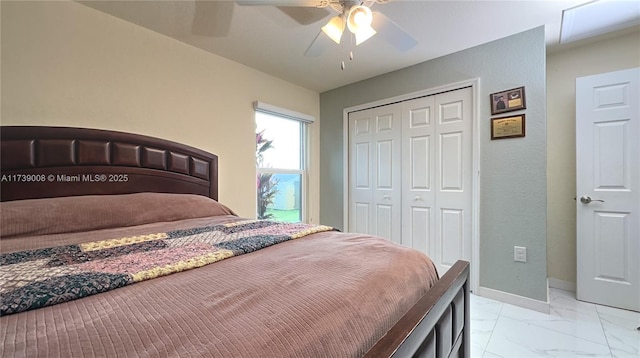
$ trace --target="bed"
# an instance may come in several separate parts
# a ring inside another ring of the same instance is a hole
[[[3,297],[0,321],[1,356],[77,356],[356,357],[469,357],[469,263],[460,260],[440,279],[427,256],[376,237],[340,232],[327,227],[302,224],[296,227],[239,218],[218,201],[218,157],[190,146],[136,134],[91,129],[58,127],[2,126],[1,131],[1,181],[2,221],[0,287]],[[32,289],[44,282],[54,282],[46,293]],[[179,260],[147,263],[150,251],[156,260]],[[215,253],[203,243],[215,242]],[[34,262],[40,262],[36,274]]]

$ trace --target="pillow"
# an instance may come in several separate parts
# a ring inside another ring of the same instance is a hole
[[[0,204],[1,223],[0,228],[0,238],[79,232],[140,225],[158,222],[168,222],[186,219],[224,215],[235,215],[230,209],[214,200],[200,195],[156,193],[137,193],[120,195],[97,195],[35,199],[4,202]]]

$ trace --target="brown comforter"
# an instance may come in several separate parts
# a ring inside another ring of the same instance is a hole
[[[203,267],[150,280],[81,299],[11,315],[0,318],[1,356],[6,357],[116,357],[187,357],[194,356],[237,357],[360,357],[400,318],[437,279],[433,264],[425,255],[378,238],[354,234],[327,232],[289,241]],[[73,233],[58,233],[28,237],[2,238],[1,251],[6,252],[97,240],[216,224],[239,220],[231,214]]]

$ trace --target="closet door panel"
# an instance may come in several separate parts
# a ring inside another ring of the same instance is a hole
[[[403,238],[406,237],[404,244],[409,247],[416,249],[422,252],[427,253],[429,249],[428,237],[425,234],[432,232],[432,217],[431,208],[414,205],[409,205],[407,210],[403,210],[403,221],[405,212],[410,211],[410,215],[408,215],[408,225],[403,226]]]
[[[440,219],[441,219],[440,227],[441,227],[442,242],[440,255],[441,259],[440,265],[451,267],[456,261],[464,256],[463,250],[464,246],[464,211],[457,209],[441,209]]]
[[[441,134],[439,140],[440,146],[438,149],[440,168],[439,169],[439,191],[462,191],[464,179],[463,160],[463,132],[450,132]]]
[[[433,249],[434,192],[433,188],[435,167],[434,112],[434,96],[433,96],[403,102],[402,109],[402,218],[403,225],[402,238],[402,244],[419,250],[430,256],[434,254]]]
[[[350,215],[350,221],[352,217],[354,224],[350,226],[350,232],[367,233],[371,233],[370,222],[370,203],[354,202],[353,205],[352,215]]]
[[[352,232],[357,232],[367,234],[374,234],[374,229],[372,225],[374,208],[373,207],[372,195],[374,182],[373,169],[374,151],[373,142],[375,121],[371,110],[350,113],[349,118],[349,199],[349,219],[348,230]]]
[[[436,164],[437,172],[434,185],[435,205],[435,252],[432,256],[441,275],[445,273],[457,259],[470,260],[471,253],[472,153],[472,131],[473,127],[472,110],[472,92],[471,87],[459,90],[435,95],[435,119],[437,123],[435,131],[436,143]]]
[[[430,159],[431,147],[431,136],[427,135],[421,136],[420,135],[409,138],[409,161],[410,171],[404,175],[410,175],[410,190],[416,190],[427,191],[431,189],[431,163]]]
[[[374,173],[373,201],[375,205],[375,213],[373,222],[374,234],[398,243],[401,243],[401,189],[402,185],[401,180],[402,175],[399,169],[401,164],[401,135],[402,131],[401,124],[401,108],[399,104],[392,104],[372,109],[375,123],[375,132],[373,136],[375,150],[373,163]]]
[[[394,222],[393,221],[393,205],[377,204],[376,207],[376,212],[375,219],[377,235],[391,240],[393,237]]]
[[[393,174],[394,172],[394,157],[393,159],[395,142],[392,140],[382,140],[377,142],[377,158],[376,177],[377,183],[376,190],[392,190],[394,186]]]

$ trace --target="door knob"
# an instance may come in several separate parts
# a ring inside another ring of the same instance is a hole
[[[588,196],[585,195],[580,198],[580,201],[584,204],[588,204],[594,201],[603,202],[604,202],[604,200],[592,199]]]
[[[418,201],[421,200],[421,197],[419,196],[415,196],[414,199],[414,201]]]
[[[388,195],[385,195],[384,194],[383,199],[389,199],[392,198]]]

